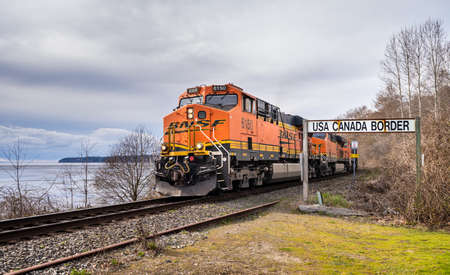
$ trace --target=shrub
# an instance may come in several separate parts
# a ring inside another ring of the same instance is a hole
[[[439,121],[435,121],[430,118],[422,121],[422,151],[425,156],[421,184],[416,185],[415,143],[414,139],[404,140],[396,144],[393,148],[394,150],[389,155],[385,166],[386,176],[385,180],[391,183],[391,189],[388,195],[392,200],[396,209],[409,223],[414,224],[420,222],[424,223],[430,227],[438,227],[443,226],[448,222],[450,210],[450,144],[449,140],[450,134],[450,124],[448,119],[443,119]]]
[[[51,200],[48,194],[39,194],[36,192],[24,192],[23,194],[19,194],[17,191],[12,188],[4,187],[0,187],[0,219],[9,219],[21,217],[26,216],[38,215],[51,212],[55,212],[59,210],[59,209]]]

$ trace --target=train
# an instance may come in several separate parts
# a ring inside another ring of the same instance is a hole
[[[155,183],[155,191],[163,195],[172,196],[202,196],[213,193],[254,187],[281,181],[300,179],[302,175],[301,165],[303,117],[282,112],[280,108],[249,93],[234,84],[230,83],[223,85],[203,85],[186,89],[179,97],[177,107],[163,118],[163,136],[160,157],[156,162]],[[309,165],[309,178],[322,177],[336,173],[337,167],[350,172],[352,168],[350,143],[348,139],[331,133],[315,133],[308,135]]]

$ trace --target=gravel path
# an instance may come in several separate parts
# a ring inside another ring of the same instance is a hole
[[[94,227],[90,227],[70,233],[60,233],[45,237],[0,246],[0,274],[13,270],[30,266],[93,249],[136,237],[137,224],[141,221],[146,231],[150,233],[162,231],[175,227],[201,221],[213,217],[226,214],[267,202],[283,198],[300,198],[301,186],[290,188],[225,202],[195,205],[154,215],[149,215],[144,217],[114,222],[109,224]],[[73,269],[80,270],[84,269],[98,271],[123,264],[125,261],[120,262],[111,257],[112,253],[121,253],[125,259],[137,259],[147,253],[136,244],[113,252],[101,254],[36,272],[35,274],[68,274]],[[196,232],[182,232],[168,236],[161,237],[157,242],[162,246],[167,246],[175,248],[180,248],[194,243],[198,240],[207,238],[207,232],[202,231]]]

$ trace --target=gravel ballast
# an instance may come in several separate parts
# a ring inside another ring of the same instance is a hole
[[[0,273],[2,273],[27,267],[63,257],[69,256],[136,237],[137,224],[142,223],[146,231],[150,234],[166,230],[171,228],[198,222],[214,217],[227,214],[274,200],[285,198],[300,198],[301,186],[294,187],[262,194],[250,196],[230,201],[187,206],[182,208],[161,213],[142,217],[113,222],[108,224],[90,227],[70,233],[59,233],[48,236],[0,246]],[[111,258],[111,254],[118,253],[131,260],[137,259],[150,252],[146,252],[136,244],[121,249],[78,260],[35,272],[35,274],[66,274],[75,269],[79,270],[98,271],[108,268],[121,265],[127,263],[123,259],[119,261]],[[207,238],[207,233],[204,229],[199,231],[189,232],[183,231],[179,233],[160,237],[157,243],[163,247],[180,248],[194,243],[198,240]]]

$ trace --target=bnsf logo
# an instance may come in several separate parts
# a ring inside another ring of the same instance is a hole
[[[186,128],[190,127],[194,125],[200,125],[201,127],[205,127],[209,126],[214,127],[218,125],[223,124],[227,120],[216,120],[211,124],[211,121],[209,120],[201,120],[196,122],[192,121],[190,122],[186,121],[180,122],[171,122],[169,126],[169,128],[173,128],[178,129]]]
[[[280,130],[280,137],[286,139],[291,140],[295,140],[296,135],[294,134],[296,133],[292,133],[286,130]]]

